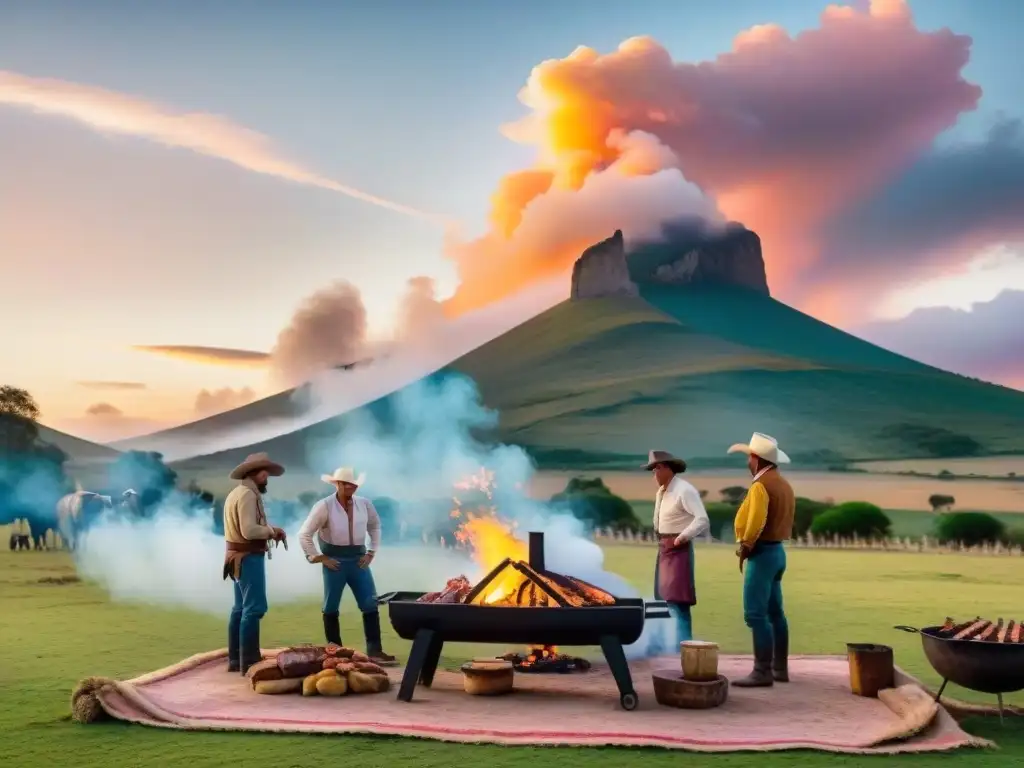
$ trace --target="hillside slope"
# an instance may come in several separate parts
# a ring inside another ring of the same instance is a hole
[[[39,438],[43,441],[59,448],[67,455],[70,462],[79,463],[112,460],[119,455],[119,451],[111,447],[95,443],[64,433],[38,423]]]
[[[448,369],[474,378],[486,404],[501,414],[497,439],[526,447],[543,468],[588,469],[635,466],[651,447],[663,447],[686,456],[694,467],[736,463],[724,455],[725,448],[756,430],[776,435],[796,461],[805,466],[823,466],[858,460],[964,454],[1024,452],[1024,394],[945,373],[873,346],[766,297],[735,289],[643,287],[641,298],[608,298],[562,303],[453,362]],[[285,462],[304,465],[306,441],[331,435],[357,414],[345,415],[260,445]],[[249,446],[182,463],[180,468],[228,468],[253,449]],[[385,423],[392,407],[384,397],[366,408]]]

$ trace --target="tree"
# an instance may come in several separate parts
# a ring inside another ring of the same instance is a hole
[[[801,537],[806,535],[810,530],[815,519],[833,506],[831,503],[798,496],[795,500],[795,510],[793,530],[794,537]]]
[[[720,494],[722,498],[723,502],[737,506],[740,505],[747,492],[747,488],[740,486],[730,486],[720,490]]]
[[[929,497],[928,502],[931,507],[933,512],[937,512],[941,510],[950,510],[955,503],[955,499],[952,495],[937,494],[933,494]]]
[[[0,414],[14,415],[30,421],[37,421],[41,413],[38,405],[34,398],[27,390],[3,384],[0,388]]]
[[[713,538],[723,541],[731,541],[735,538],[734,533],[734,524],[737,511],[735,506],[722,502],[711,502],[704,505],[708,514],[710,527],[710,533]]]
[[[708,492],[707,490],[698,490],[700,497],[703,500],[707,498]]]
[[[0,388],[0,455],[7,457],[15,455],[32,453],[38,439],[38,428],[35,422],[40,417],[40,410],[33,396],[26,390],[3,384]]]
[[[960,543],[966,546],[976,546],[980,544],[993,543],[1004,540],[1006,535],[1006,529],[1003,522],[989,514],[978,512],[962,512],[943,515],[935,520],[935,530],[938,540],[942,543]]]
[[[587,479],[581,478],[571,478],[564,491],[551,497],[551,503],[566,507],[571,514],[592,528],[608,528],[621,531],[637,531],[640,527],[640,523],[628,501],[612,493],[600,478]]]
[[[891,521],[880,508],[867,502],[851,501],[836,506],[818,515],[811,524],[811,533],[816,536],[838,536],[844,538],[856,536],[863,538],[879,538],[888,536],[891,528]]]

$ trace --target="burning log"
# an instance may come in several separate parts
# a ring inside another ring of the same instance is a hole
[[[555,646],[532,646],[526,654],[514,653],[508,653],[499,658],[511,663],[516,671],[531,673],[558,673],[585,672],[591,668],[590,662],[586,659],[559,653]]]
[[[1019,643],[1024,644],[1024,635],[1021,622],[1013,619],[1006,621],[1002,618],[998,618],[996,622],[978,617],[968,622],[957,623],[954,619],[947,617],[944,623],[938,632],[941,637],[954,640],[969,640],[973,642],[981,642],[1015,644]]]
[[[447,582],[444,590],[423,595],[417,602],[474,604],[496,607],[566,607],[611,606],[617,603],[613,596],[586,582],[575,578],[536,569],[526,562],[506,558],[475,586],[471,586],[466,577],[460,576]]]

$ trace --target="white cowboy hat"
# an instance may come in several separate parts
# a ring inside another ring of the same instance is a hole
[[[340,483],[345,483],[357,486],[361,486],[365,480],[365,473],[362,473],[357,477],[354,470],[350,467],[342,467],[335,470],[333,474],[327,474],[321,475],[321,480],[328,484],[334,485]]]
[[[236,480],[241,480],[253,472],[261,470],[266,470],[270,476],[278,477],[284,474],[284,470],[283,466],[270,460],[267,453],[262,452],[250,455],[230,473],[230,478]]]
[[[754,455],[774,464],[783,464],[790,463],[790,458],[778,446],[776,439],[764,434],[755,432],[751,438],[749,444],[734,444],[728,449],[728,453],[744,453],[748,455]]]

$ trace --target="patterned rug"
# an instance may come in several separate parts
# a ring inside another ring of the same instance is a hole
[[[93,677],[81,682],[72,699],[74,717],[84,723],[109,717],[150,726],[180,729],[399,735],[450,741],[518,745],[647,746],[710,752],[804,749],[863,754],[938,751],[991,744],[966,734],[945,709],[932,703],[914,680],[898,669],[896,687],[877,700],[851,695],[846,657],[798,656],[791,659],[791,682],[764,689],[731,689],[725,705],[709,710],[682,710],[661,706],[655,700],[651,679],[652,669],[678,671],[678,656],[630,664],[640,703],[631,713],[620,709],[617,688],[606,665],[596,664],[588,673],[539,675],[516,674],[515,690],[507,696],[481,698],[465,694],[460,673],[438,670],[432,688],[418,687],[411,703],[395,699],[402,670],[391,670],[392,691],[335,698],[257,695],[242,676],[226,673],[226,652],[217,651],[194,656],[170,667],[125,682]],[[742,656],[722,656],[719,673],[733,679],[749,672],[752,659]]]

